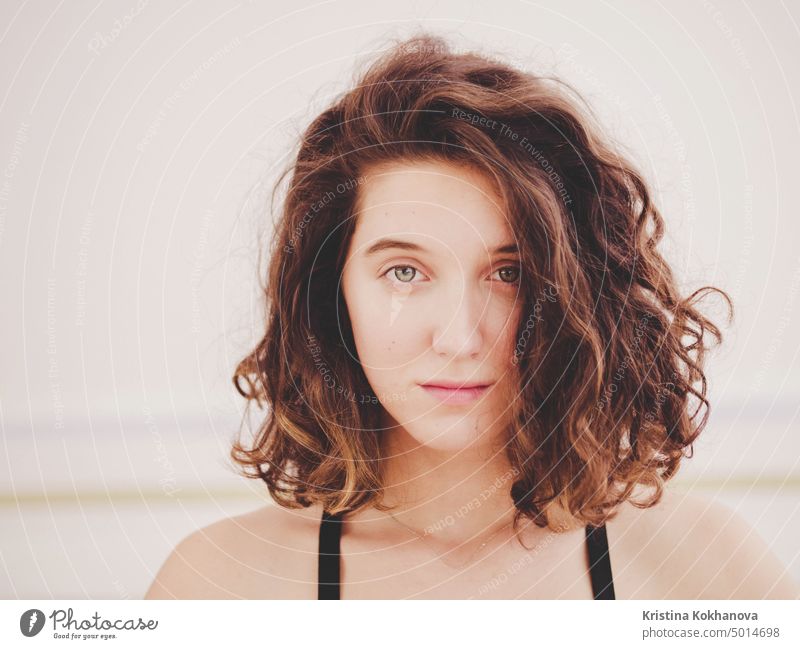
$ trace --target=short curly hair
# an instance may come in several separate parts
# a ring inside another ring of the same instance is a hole
[[[267,314],[266,331],[257,345],[239,364],[232,379],[241,396],[269,409],[253,441],[234,440],[231,456],[245,476],[263,480],[278,505],[297,508],[320,502],[330,512],[350,511],[372,505],[384,511],[378,427],[381,406],[358,363],[350,323],[340,288],[344,259],[355,225],[360,182],[368,168],[379,163],[422,159],[466,165],[483,173],[497,188],[519,246],[524,306],[512,362],[519,376],[505,451],[516,474],[510,492],[516,507],[515,524],[525,515],[541,527],[554,526],[549,507],[554,504],[585,524],[602,525],[626,499],[643,508],[655,505],[708,420],[709,406],[704,365],[706,330],[721,342],[720,330],[696,309],[695,301],[712,290],[725,298],[732,319],[734,306],[726,292],[707,286],[681,297],[671,269],[657,249],[665,224],[640,173],[596,133],[561,80],[529,73],[475,52],[456,52],[439,36],[423,33],[394,45],[368,67],[356,84],[319,115],[304,132],[297,155],[276,186],[290,178],[274,234],[264,292]],[[632,501],[637,484],[656,489],[644,502]]]

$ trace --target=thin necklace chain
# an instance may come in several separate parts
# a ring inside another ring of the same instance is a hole
[[[470,555],[466,562],[455,565],[444,560],[443,555],[438,553],[429,546],[424,535],[420,535],[419,532],[404,523],[398,519],[390,512],[388,512],[390,517],[398,523],[416,535],[426,546],[430,551],[434,553],[437,559],[449,567],[459,569],[464,567],[472,562],[473,560],[490,541],[502,531],[511,525],[514,521],[511,521],[494,532]]]

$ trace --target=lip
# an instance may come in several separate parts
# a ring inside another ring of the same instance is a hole
[[[491,384],[461,384],[460,387],[444,382],[441,384],[421,384],[421,386],[428,394],[441,401],[461,404],[474,402],[483,396],[491,386]]]
[[[489,387],[494,381],[475,381],[471,382],[447,381],[434,381],[421,384],[424,387],[429,386],[450,389],[456,389],[482,387]]]

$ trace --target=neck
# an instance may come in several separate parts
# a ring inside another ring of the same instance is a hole
[[[511,523],[516,510],[510,495],[510,489],[518,474],[508,461],[502,449],[485,446],[475,446],[455,451],[443,451],[420,445],[400,426],[386,433],[384,447],[383,481],[384,489],[383,503],[392,507],[392,514],[405,525],[422,535],[436,539],[443,544],[456,546],[474,539],[479,539]]]

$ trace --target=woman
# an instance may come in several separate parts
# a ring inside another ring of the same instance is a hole
[[[687,297],[679,295],[671,270],[657,249],[665,225],[640,174],[598,136],[560,85],[474,54],[454,54],[440,38],[423,35],[400,44],[370,67],[356,85],[311,123],[301,142],[273,243],[266,294],[268,319],[265,336],[234,373],[238,391],[269,411],[253,443],[237,442],[231,454],[245,475],[263,480],[277,504],[211,525],[184,538],[163,566],[146,597],[331,598],[795,598],[796,586],[756,532],[727,507],[665,490],[709,417],[704,362],[706,331],[721,341],[720,331],[695,308],[698,297],[719,290],[708,286]]]

